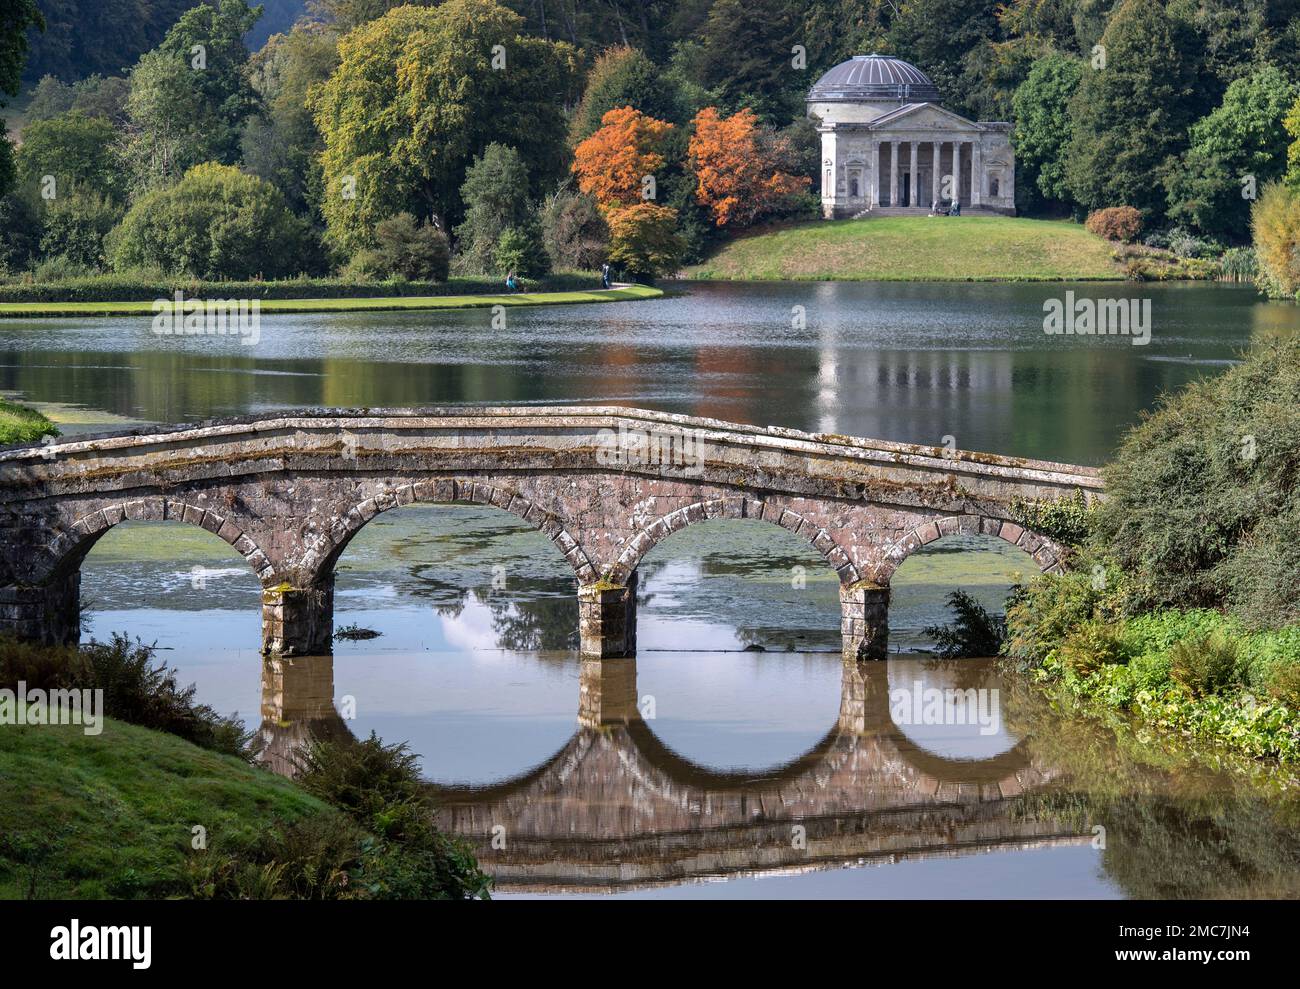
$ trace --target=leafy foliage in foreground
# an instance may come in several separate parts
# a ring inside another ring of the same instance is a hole
[[[1001,652],[1006,635],[1006,617],[992,615],[969,594],[957,589],[948,595],[948,604],[955,618],[951,626],[929,626],[924,630],[925,634],[935,640],[938,654],[945,659],[996,656]]]

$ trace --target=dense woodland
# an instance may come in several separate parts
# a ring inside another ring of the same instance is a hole
[[[530,276],[610,262],[631,274],[652,276],[702,258],[713,243],[746,227],[816,216],[817,134],[803,115],[803,96],[822,71],[853,54],[880,51],[911,60],[936,82],[948,107],[972,117],[1013,121],[1022,214],[1082,217],[1105,208],[1133,207],[1141,219],[1131,238],[1189,257],[1219,255],[1254,236],[1266,289],[1289,297],[1300,287],[1300,0],[710,0],[460,0],[400,7],[391,0],[281,0],[253,8],[233,0],[0,0],[0,88],[15,97],[21,131],[0,153],[0,267],[11,276],[57,277],[149,269],[214,279],[340,273],[353,278],[439,278],[449,271]]]

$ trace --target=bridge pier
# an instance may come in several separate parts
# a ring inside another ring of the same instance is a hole
[[[262,596],[262,650],[264,654],[288,656],[323,655],[332,653],[334,578],[331,574],[303,587],[296,587],[287,582],[265,587]]]
[[[884,660],[887,655],[888,633],[888,611],[890,592],[888,585],[881,585],[868,581],[861,581],[848,585],[841,585],[840,594],[842,613],[842,628],[843,656],[846,661],[869,660]]]
[[[594,658],[614,658],[634,655],[636,646],[636,602],[637,574],[634,570],[629,576],[625,585],[613,585],[603,581],[579,587],[579,618],[581,655]]]
[[[637,689],[637,669],[635,657],[601,659],[594,657],[584,657],[580,662],[580,689],[578,723],[581,728],[597,728],[610,725],[625,725],[641,719]]]
[[[0,587],[0,634],[9,634],[20,640],[50,645],[75,645],[80,640],[80,572],[75,570],[68,575],[41,586],[12,585]]]

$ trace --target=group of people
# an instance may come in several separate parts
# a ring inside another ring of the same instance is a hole
[[[519,281],[515,272],[511,271],[506,277],[505,284],[508,292],[514,293],[521,290]],[[602,288],[608,290],[611,286],[611,267],[607,261],[602,266],[601,270]]]
[[[941,200],[935,200],[932,204],[931,211],[932,215],[961,216],[961,205],[959,200],[953,199],[947,207],[943,207]]]

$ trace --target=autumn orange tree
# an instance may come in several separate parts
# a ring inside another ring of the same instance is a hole
[[[715,226],[745,227],[779,208],[792,195],[810,185],[809,177],[788,174],[780,168],[790,151],[786,139],[761,127],[754,112],[746,108],[729,117],[722,117],[716,108],[706,107],[696,115],[688,149],[690,166],[697,179],[696,202],[708,209]]]
[[[643,178],[654,174],[665,162],[663,145],[674,125],[649,116],[628,106],[605,112],[601,128],[577,146],[572,170],[582,191],[593,196],[604,211],[643,202]]]

